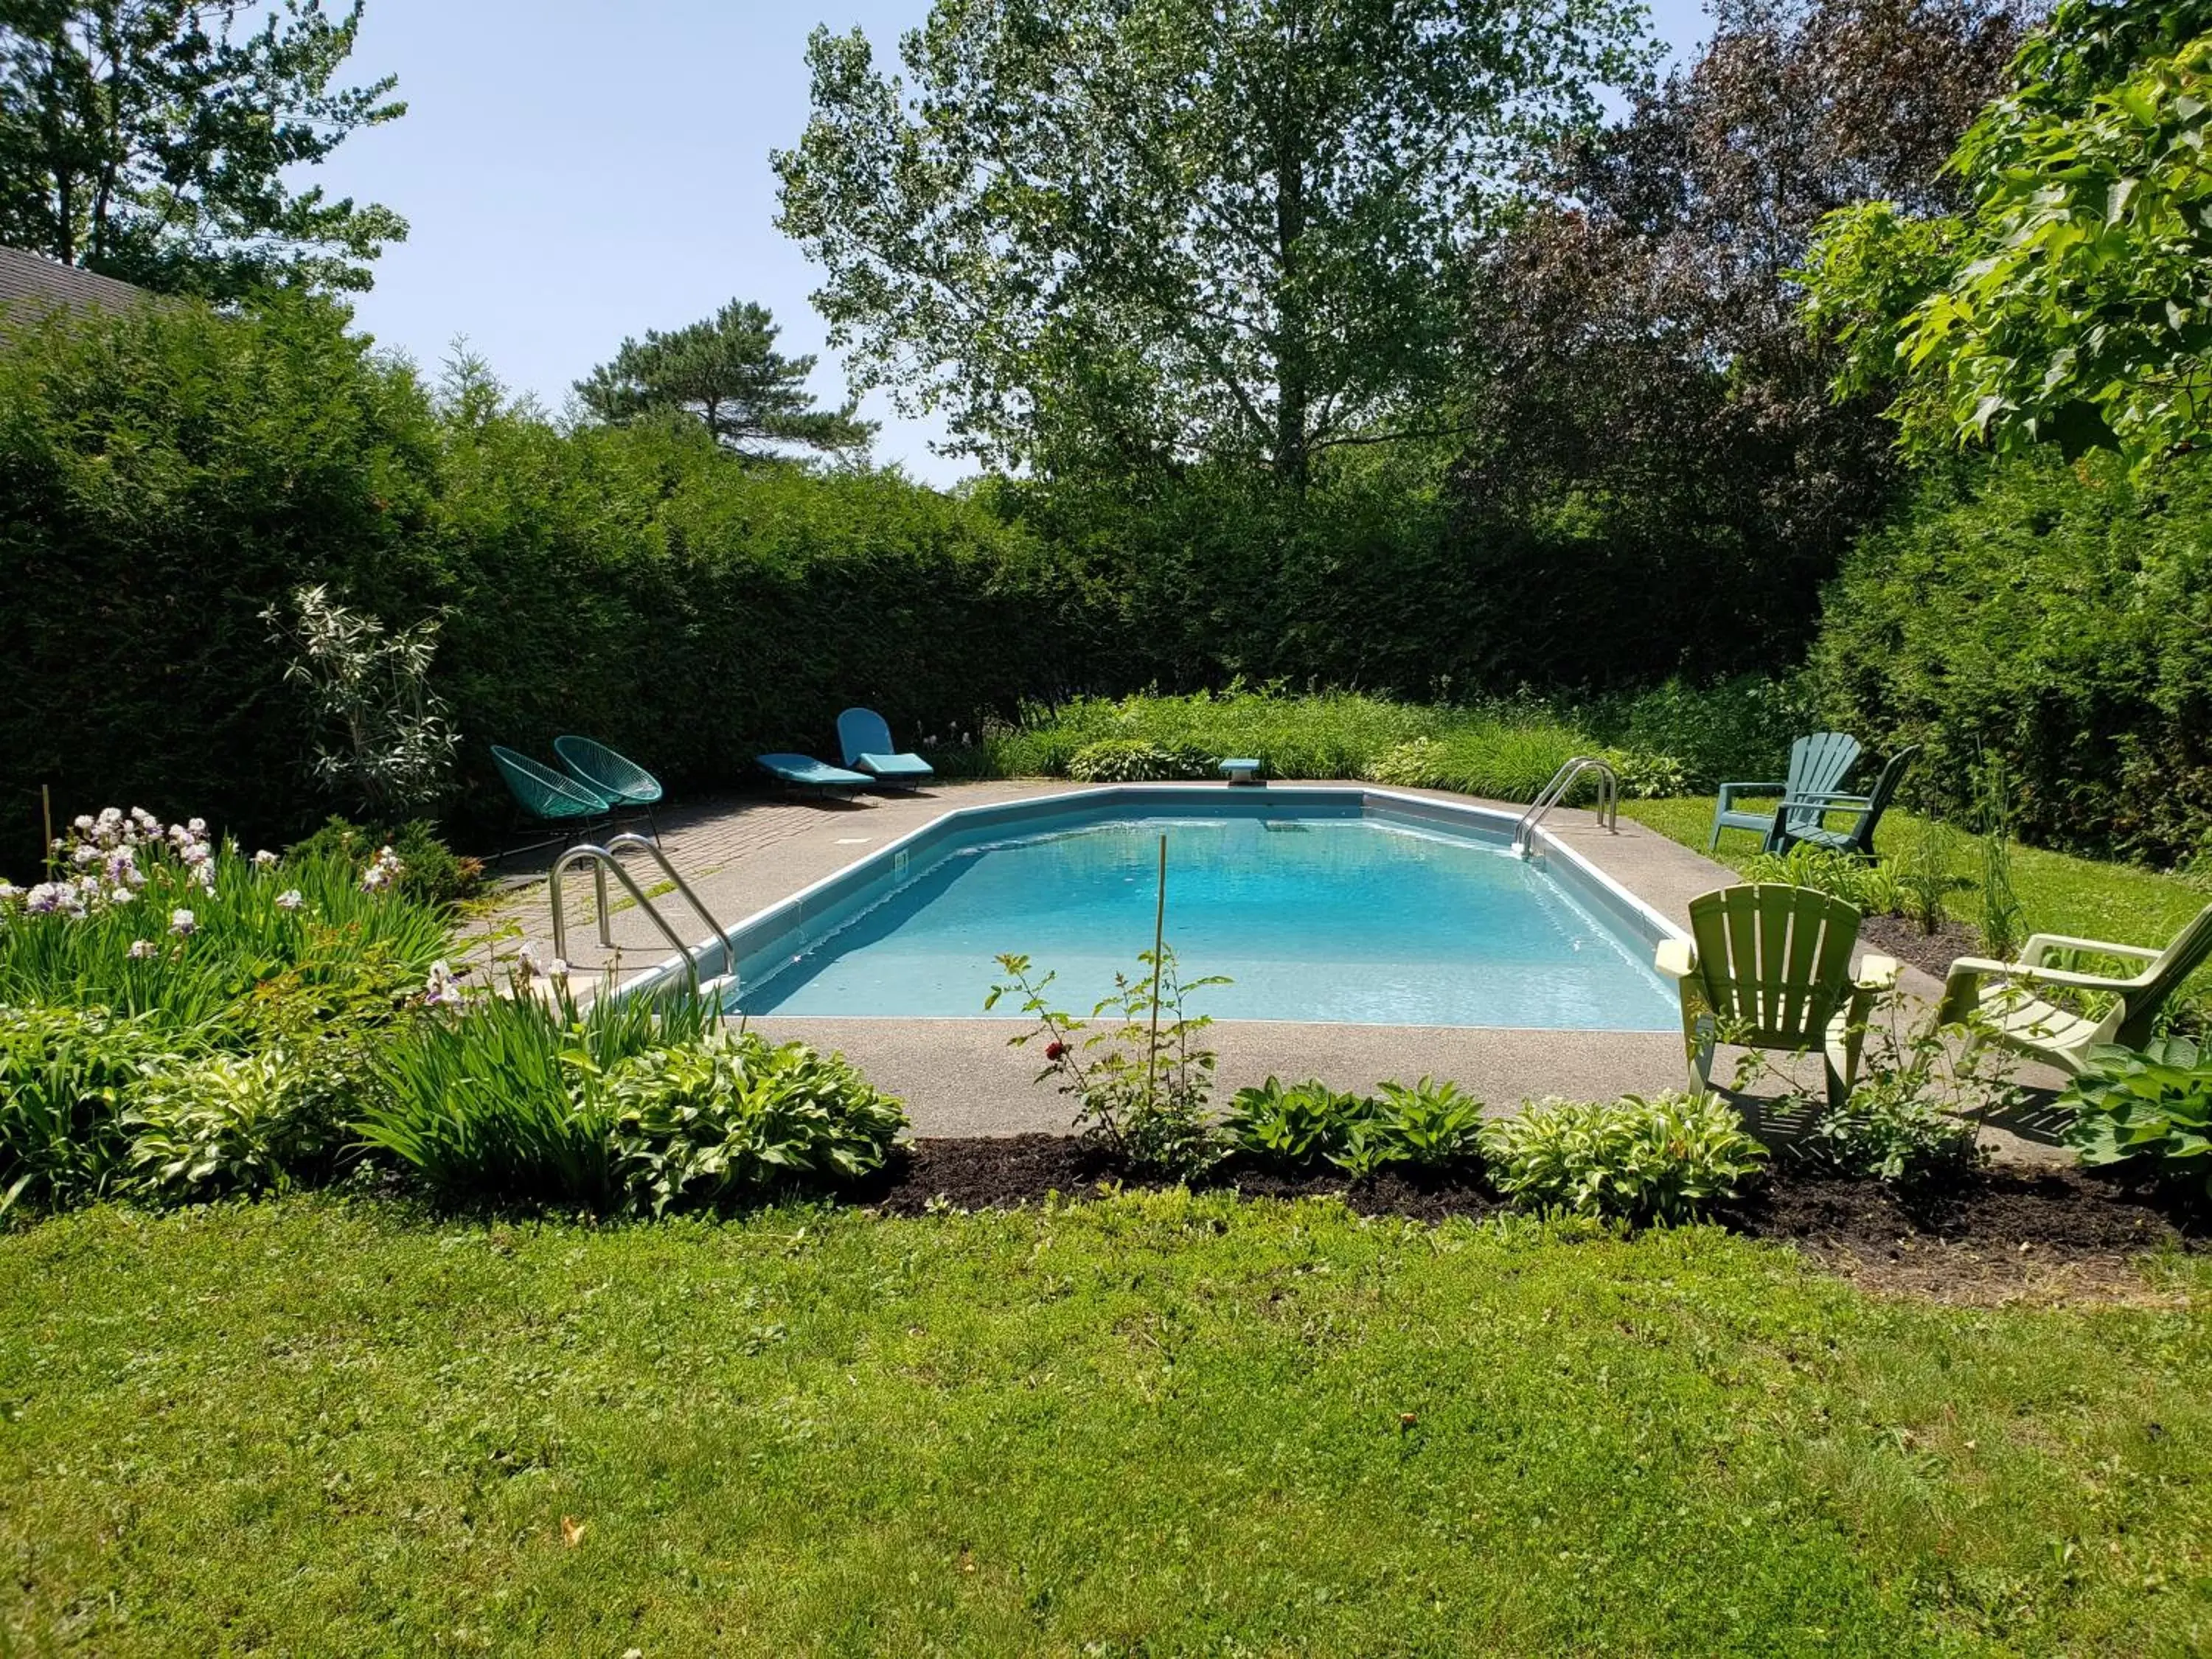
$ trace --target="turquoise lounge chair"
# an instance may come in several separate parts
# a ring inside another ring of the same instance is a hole
[[[556,738],[553,747],[568,770],[587,788],[605,797],[616,808],[634,807],[644,810],[656,842],[660,838],[653,806],[663,799],[663,787],[653,775],[610,747],[581,736],[564,735]]]
[[[611,819],[613,803],[591,786],[547,768],[514,750],[495,744],[490,746],[495,763],[521,813],[541,823],[562,827],[553,837],[508,851],[526,851],[566,839],[568,829],[586,827],[594,821]]]
[[[1875,861],[1875,833],[1919,746],[1911,745],[1893,753],[1880,774],[1872,791],[1865,796],[1833,793],[1812,793],[1786,797],[1776,811],[1768,845],[1774,852],[1785,853],[1800,842]],[[1853,818],[1848,828],[1839,830],[1826,827],[1829,814],[1848,814]]]
[[[916,753],[896,751],[887,722],[873,710],[854,707],[841,713],[836,721],[844,763],[888,784],[914,789],[934,778],[933,769]]]
[[[789,788],[825,792],[863,790],[875,781],[868,775],[836,767],[801,754],[776,752],[757,755],[757,763]]]
[[[1786,781],[1778,781],[1727,782],[1720,784],[1708,851],[1716,850],[1723,830],[1734,829],[1761,834],[1764,851],[1777,851],[1772,813],[1737,810],[1735,803],[1739,798],[1768,796],[1802,797],[1836,791],[1862,752],[1860,744],[1849,734],[1829,732],[1802,736],[1792,744]],[[1816,828],[1820,821],[1815,814],[1808,821]]]

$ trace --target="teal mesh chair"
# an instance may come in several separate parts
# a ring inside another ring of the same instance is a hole
[[[614,809],[638,808],[645,811],[656,843],[660,838],[653,806],[663,799],[663,787],[653,775],[611,748],[589,738],[574,735],[562,735],[554,740],[555,751],[570,773],[588,789],[604,797]]]
[[[543,766],[526,756],[495,744],[490,749],[496,766],[519,809],[526,817],[557,828],[553,837],[509,851],[520,853],[568,839],[569,832],[611,817],[612,802],[590,786]]]

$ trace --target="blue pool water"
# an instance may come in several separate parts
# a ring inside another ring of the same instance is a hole
[[[1226,974],[1234,983],[1194,994],[1190,1010],[1226,1018],[1579,1030],[1672,1030],[1674,1005],[1650,965],[1651,947],[1539,866],[1510,856],[1495,837],[1455,835],[1363,817],[1265,817],[1247,814],[1212,820],[1141,816],[1037,830],[931,854],[876,902],[811,944],[799,943],[749,972],[736,1005],[748,1014],[979,1018],[1001,952],[1020,952],[1060,975],[1051,993],[1057,1006],[1084,1014],[1152,943],[1160,835],[1169,839],[1167,935],[1186,978]]]

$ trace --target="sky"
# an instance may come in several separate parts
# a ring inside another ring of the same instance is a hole
[[[410,235],[376,262],[374,289],[356,301],[357,325],[434,373],[461,337],[508,387],[559,411],[573,382],[612,356],[623,338],[703,319],[734,297],[768,306],[782,328],[781,350],[823,355],[812,384],[828,404],[843,400],[843,370],[824,350],[826,329],[808,302],[819,274],[775,227],[775,181],[769,155],[795,142],[808,114],[805,39],[816,25],[866,32],[880,64],[895,62],[896,39],[927,16],[925,0],[368,0],[349,83],[394,74],[410,112],[399,120],[353,135],[325,164],[302,175],[335,195],[383,203],[410,220]],[[973,465],[931,453],[941,428],[897,420],[880,393],[862,406],[884,424],[873,457],[929,482],[949,484]],[[1697,0],[1655,0],[1655,28],[1679,52],[1705,32]]]

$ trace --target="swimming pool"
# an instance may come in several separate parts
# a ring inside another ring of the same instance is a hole
[[[1511,821],[1495,813],[1377,792],[1273,787],[1265,793],[1152,785],[960,811],[731,931],[738,982],[729,1006],[745,1014],[923,1018],[981,1018],[1000,952],[1022,952],[1060,975],[1053,994],[1060,1006],[1084,1012],[1151,944],[1160,836],[1169,843],[1167,935],[1186,977],[1225,974],[1233,983],[1194,994],[1191,1009],[1231,1019],[1602,1030],[1670,1030],[1678,1019],[1672,998],[1650,967],[1653,944],[1671,927],[1594,870],[1554,847],[1528,860],[1507,850]]]

